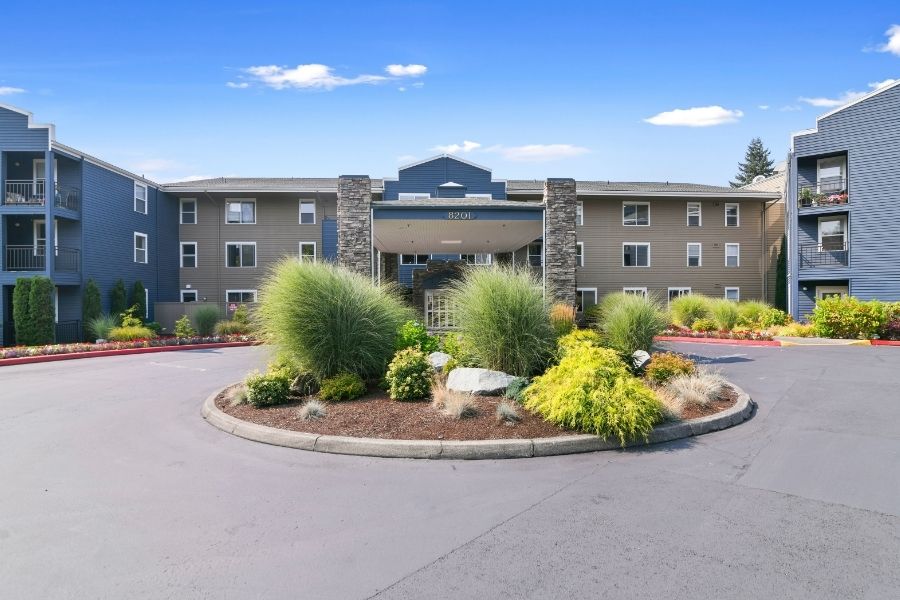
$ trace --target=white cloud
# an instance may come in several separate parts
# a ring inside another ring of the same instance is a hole
[[[485,149],[485,151],[498,153],[507,160],[518,162],[545,162],[575,157],[591,152],[588,148],[567,144],[531,144],[519,146],[508,146],[496,145]]]
[[[407,88],[402,86],[397,88],[399,90],[397,91],[403,92],[407,91]]]
[[[424,87],[425,83],[421,81],[419,81],[411,84],[411,87],[417,88],[421,88]]]
[[[795,105],[787,105],[780,107],[778,110],[782,112],[793,112],[802,110],[802,107]]]
[[[868,83],[869,91],[858,91],[848,90],[839,96],[831,98],[827,97],[800,97],[799,100],[815,107],[838,107],[858,99],[864,96],[871,91],[879,89],[892,84],[898,80],[895,79],[888,79],[881,81]]]
[[[877,47],[877,51],[889,53],[900,56],[900,25],[894,24],[884,33],[888,38],[887,42]]]
[[[391,64],[386,67],[385,70],[389,75],[396,77],[418,77],[425,74],[428,68],[424,65],[418,64],[410,64],[406,65],[396,64]]]
[[[4,86],[0,86],[0,96],[11,95],[15,94],[24,93],[26,89],[16,87]]]
[[[472,141],[464,140],[462,144],[456,144],[456,143],[445,145],[438,145],[433,147],[432,150],[447,154],[467,153],[480,148],[482,144]]]
[[[743,115],[743,111],[726,109],[720,106],[695,107],[686,109],[677,109],[666,111],[643,120],[653,125],[666,126],[705,127],[737,122]]]
[[[897,79],[890,79],[890,78],[882,81],[876,82],[872,82],[868,84],[871,89],[879,89],[885,87],[894,83],[898,81]]]
[[[249,87],[249,83],[245,82],[236,82],[228,81],[226,84],[227,87],[234,89],[245,89]]]
[[[768,105],[758,105],[758,108],[761,110],[767,110],[771,107]]]
[[[244,71],[264,84],[278,90],[288,88],[313,89],[321,89],[330,90],[337,87],[362,84],[376,84],[387,80],[389,78],[378,75],[360,75],[349,78],[333,74],[333,68],[322,64],[306,64],[291,68],[273,65],[249,67]]]

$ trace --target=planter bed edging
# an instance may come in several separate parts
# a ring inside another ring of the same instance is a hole
[[[687,336],[655,336],[655,341],[668,342],[708,343],[715,344],[739,345],[750,346],[782,346],[781,342],[777,340],[755,340],[739,339],[717,338],[691,337]]]
[[[257,341],[236,341],[234,342],[221,342],[202,344],[192,344],[133,348],[79,352],[0,359],[0,367],[6,366],[89,358],[173,351],[223,348],[249,346],[261,344]]]
[[[212,392],[203,403],[201,414],[208,423],[225,432],[253,441],[274,445],[317,452],[388,458],[456,459],[490,459],[525,458],[622,449],[617,440],[604,440],[595,435],[583,434],[545,438],[461,441],[455,440],[403,440],[325,435],[291,431],[248,422],[229,415],[217,407],[215,401],[219,394],[233,384]],[[666,424],[652,430],[647,441],[637,440],[626,443],[625,447],[634,447],[665,442],[703,434],[727,428],[747,420],[752,414],[755,404],[748,394],[730,382],[738,395],[735,405],[716,414],[687,421]]]

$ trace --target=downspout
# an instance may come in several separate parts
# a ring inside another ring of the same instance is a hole
[[[222,257],[220,254],[221,250],[221,230],[222,220],[218,213],[216,201],[212,197],[207,190],[203,190],[203,193],[211,203],[214,209],[215,209],[217,225],[217,248],[215,253],[217,266],[216,269],[216,283],[217,293],[223,292],[221,283],[222,273]],[[198,214],[195,220],[199,222],[199,209]],[[227,312],[227,302],[224,302],[225,309]],[[198,301],[201,300],[198,293]]]

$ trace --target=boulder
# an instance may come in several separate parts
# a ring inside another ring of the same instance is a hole
[[[428,360],[436,372],[441,372],[445,366],[452,357],[448,354],[443,352],[433,352],[428,355]]]
[[[502,395],[510,383],[517,378],[502,372],[479,368],[456,368],[451,371],[448,377],[447,388],[453,391],[465,392],[478,395]]]
[[[640,369],[647,365],[650,362],[651,358],[650,354],[643,350],[638,350],[633,353],[632,358],[632,362],[635,369]]]

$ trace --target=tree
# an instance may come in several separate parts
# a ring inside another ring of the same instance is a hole
[[[13,317],[16,341],[17,345],[31,345],[33,337],[29,312],[30,289],[32,281],[31,278],[17,278],[13,293]]]
[[[53,344],[55,336],[55,318],[54,295],[55,287],[52,281],[46,277],[39,276],[32,279],[29,297],[29,317],[32,334],[31,345],[37,345]]]
[[[93,279],[89,279],[86,284],[83,297],[82,306],[82,326],[85,327],[94,319],[102,316],[102,303],[100,290]],[[91,337],[85,331],[85,339]]]
[[[137,306],[136,316],[140,318],[143,322],[146,318],[147,313],[145,289],[140,279],[133,284],[129,299],[129,307]]]
[[[782,236],[781,246],[777,260],[776,275],[775,302],[776,308],[787,312],[787,299],[786,295],[787,287],[787,251],[786,236]]]
[[[765,148],[760,138],[752,138],[746,152],[744,162],[740,163],[735,181],[730,182],[731,187],[738,187],[752,183],[753,179],[757,176],[762,175],[767,177],[775,173],[774,163],[771,159],[769,150]]]
[[[128,307],[125,285],[122,279],[119,279],[115,284],[110,293],[110,314],[118,320],[120,316]]]

